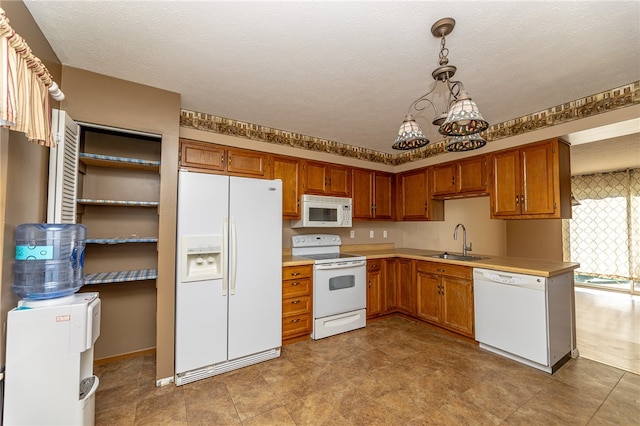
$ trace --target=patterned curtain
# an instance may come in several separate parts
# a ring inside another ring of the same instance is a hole
[[[28,45],[11,27],[3,9],[0,8],[0,125],[26,134],[27,138],[31,141],[48,147],[55,146],[51,132],[49,97],[48,87],[54,83],[49,72],[39,59],[32,52]]]
[[[640,169],[628,170],[571,177],[573,194],[581,204],[573,207],[573,219],[563,221],[563,253],[565,261],[579,262],[581,267],[575,271],[578,273],[606,278],[640,281]]]

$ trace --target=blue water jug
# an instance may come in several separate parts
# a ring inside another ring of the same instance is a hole
[[[32,223],[19,225],[15,231],[16,252],[13,268],[14,282],[11,289],[22,299],[49,299],[75,294],[84,284],[84,253],[87,231],[86,227],[81,224],[53,224]]]

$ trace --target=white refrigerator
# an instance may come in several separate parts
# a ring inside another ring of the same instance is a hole
[[[176,305],[175,365],[176,369],[175,384],[181,385],[280,356],[282,320],[282,288],[281,284],[282,250],[282,181],[233,177],[180,170],[178,192]]]

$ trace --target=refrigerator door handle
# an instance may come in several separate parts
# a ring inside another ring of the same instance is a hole
[[[231,222],[231,269],[230,292],[230,296],[235,294],[236,281],[237,253],[237,239],[236,224],[235,217],[231,217]]]
[[[223,221],[223,257],[222,261],[223,265],[222,284],[222,296],[227,297],[228,269],[228,261],[227,263],[228,255],[228,218],[224,216]]]

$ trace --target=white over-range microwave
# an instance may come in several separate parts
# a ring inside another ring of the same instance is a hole
[[[352,227],[352,199],[348,198],[312,195],[303,194],[302,199],[301,220],[293,221],[291,223],[292,228],[315,227]]]

